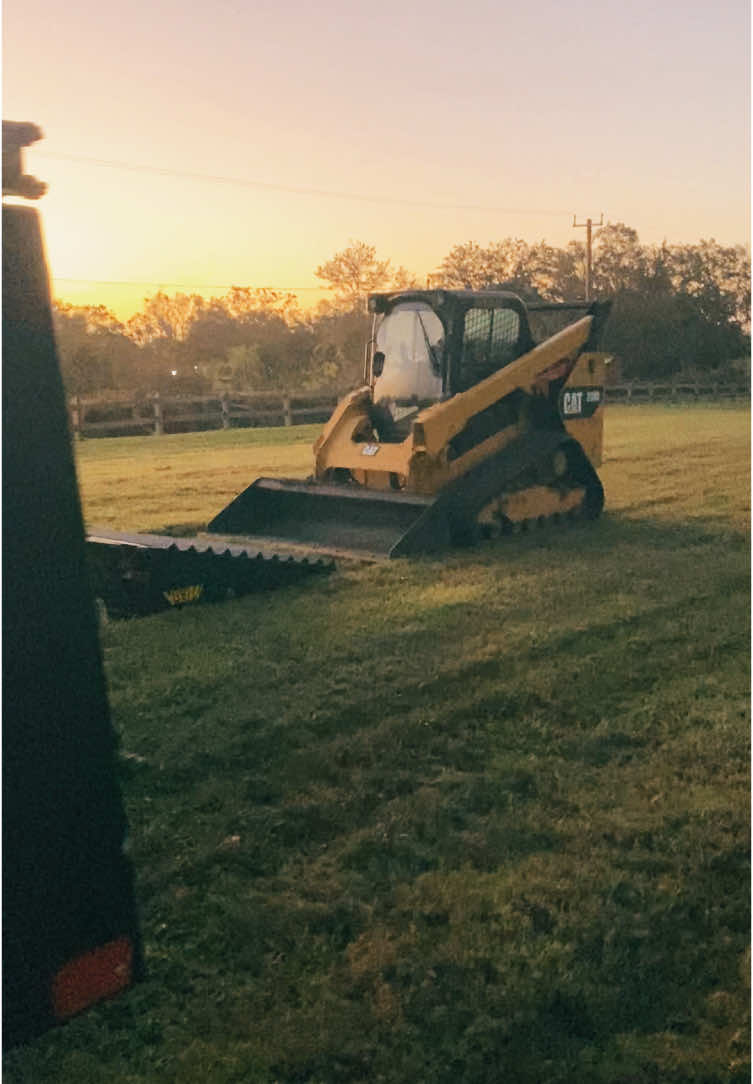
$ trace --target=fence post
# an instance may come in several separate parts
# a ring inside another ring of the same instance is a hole
[[[159,392],[157,391],[152,396],[154,416],[154,435],[158,436],[164,434],[164,429],[162,405]]]
[[[220,400],[221,412],[221,425],[222,429],[230,429],[230,420],[229,397],[226,391],[222,393]]]
[[[74,440],[79,442],[82,438],[81,427],[81,402],[80,397],[78,394],[71,400],[71,426]]]
[[[282,398],[283,405],[284,423],[285,426],[292,426],[293,422],[290,397],[288,394],[284,394]]]

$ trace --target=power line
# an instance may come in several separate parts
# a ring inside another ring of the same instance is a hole
[[[370,194],[335,191],[310,187],[293,186],[253,179],[204,174],[162,167],[40,150],[36,152],[40,157],[98,166],[106,168],[176,177],[204,182],[287,192],[291,194],[337,199],[446,210],[465,210],[491,212],[499,214],[561,217],[568,213],[562,210],[513,208],[492,205],[447,203],[413,200]]]
[[[189,283],[171,282],[163,280],[158,282],[139,280],[106,280],[82,278],[75,278],[53,275],[51,280],[56,283],[66,283],[92,285],[131,286],[151,286],[159,289],[167,287],[183,289],[222,289],[229,290],[237,287],[239,283],[225,284]],[[239,287],[255,290],[266,290],[300,292],[305,291],[325,291],[333,288],[329,286],[277,286],[263,285],[261,286],[249,286]]]

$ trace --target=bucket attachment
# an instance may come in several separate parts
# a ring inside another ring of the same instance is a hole
[[[435,502],[436,498],[398,492],[365,489],[354,485],[332,485],[265,478],[259,478],[235,499],[208,524],[208,532],[251,537],[261,545],[303,546],[310,550],[366,557],[388,557]],[[424,551],[443,548],[448,542],[447,535],[440,530],[423,540],[420,549]]]
[[[228,536],[241,536],[264,547],[302,548],[309,552],[374,559],[430,553],[474,540],[478,515],[490,499],[528,487],[557,449],[567,447],[572,485],[585,490],[585,513],[593,518],[599,514],[604,499],[601,484],[579,445],[559,427],[528,431],[456,479],[434,497],[399,491],[373,490],[350,484],[337,485],[260,477],[211,521],[207,531]]]

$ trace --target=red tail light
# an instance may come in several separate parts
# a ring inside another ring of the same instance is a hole
[[[122,937],[75,958],[67,962],[54,977],[52,985],[52,1000],[54,1016],[59,1020],[65,1019],[83,1010],[97,1001],[110,997],[129,986],[132,980],[133,946],[129,938]]]

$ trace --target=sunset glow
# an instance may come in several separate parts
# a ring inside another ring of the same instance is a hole
[[[45,0],[32,7],[10,0],[4,10],[4,117],[39,123],[46,139],[27,152],[28,169],[50,184],[41,206],[56,297],[76,303],[103,303],[125,318],[158,289],[220,295],[232,284],[294,289],[305,306],[325,296],[314,269],[354,238],[375,245],[380,256],[425,278],[454,245],[472,239],[483,245],[510,235],[562,245],[583,238],[572,227],[572,214],[631,224],[644,242],[693,242],[710,236],[725,244],[747,243],[749,231],[748,158],[749,50],[748,5],[742,0],[664,6],[645,0],[630,5],[554,4],[508,9],[493,3],[356,6],[333,0],[320,5],[216,4],[201,12],[172,0],[156,6],[138,0],[127,9],[76,0],[64,9]]]

